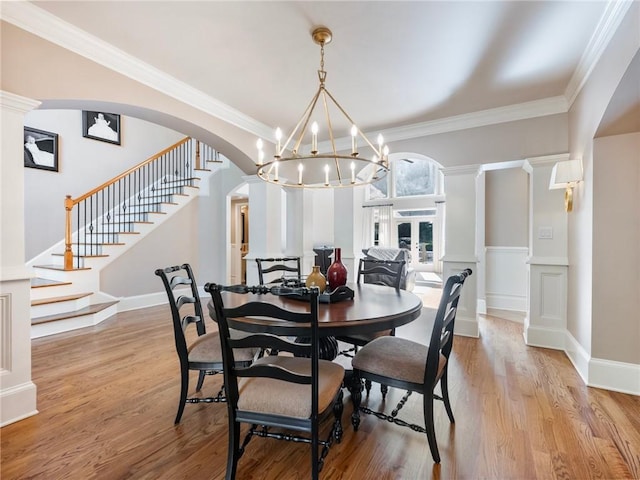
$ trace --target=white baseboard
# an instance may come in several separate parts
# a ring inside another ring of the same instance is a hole
[[[486,292],[486,304],[487,308],[516,311],[526,311],[527,307],[527,300],[526,296],[518,295],[498,294]]]
[[[39,412],[36,407],[36,397],[37,390],[36,385],[32,381],[9,388],[0,391],[0,428],[7,425],[31,416],[35,415]]]
[[[589,369],[589,363],[591,359],[589,354],[568,331],[566,331],[565,342],[565,347],[564,349],[565,353],[584,382],[584,383],[588,385]]]
[[[468,337],[479,338],[479,327],[478,320],[473,318],[466,318],[460,315],[460,312],[456,315],[454,334]]]
[[[478,314],[486,314],[487,312],[487,302],[483,299],[477,298],[477,303],[476,310]]]
[[[640,395],[640,365],[601,359],[592,358],[589,364],[589,378],[588,385],[594,387],[635,395]]]
[[[565,350],[565,330],[551,328],[535,327],[530,326],[525,318],[525,328],[524,333],[525,343],[530,346],[534,346],[559,350]]]
[[[151,294],[142,295],[130,297],[123,297],[119,299],[118,312],[122,312],[140,309],[158,305],[167,304],[168,302],[167,294],[164,291]],[[186,290],[184,294],[188,294]]]

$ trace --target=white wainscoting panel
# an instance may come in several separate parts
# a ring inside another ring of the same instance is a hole
[[[485,286],[486,308],[526,312],[527,298],[527,269],[528,247],[486,247],[485,257],[486,263],[486,282]]]

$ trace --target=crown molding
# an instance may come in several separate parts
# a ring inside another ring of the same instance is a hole
[[[2,19],[22,29],[93,61],[204,112],[260,137],[271,138],[273,129],[257,121],[224,103],[211,97],[183,82],[82,30],[28,2],[2,2]]]
[[[610,0],[607,5],[605,11],[598,24],[576,69],[569,82],[564,95],[570,108],[588,79],[594,68],[623,19],[627,12],[634,2],[631,0]]]
[[[42,102],[36,100],[21,96],[0,89],[0,106],[4,108],[8,108],[21,113],[25,113],[34,109],[38,107]]]
[[[395,127],[380,131],[387,144],[392,142],[406,140],[474,128],[551,115],[566,113],[568,109],[568,104],[564,96],[557,96],[528,102],[490,109],[404,126]],[[351,139],[348,135],[335,139],[336,149],[342,151],[351,148]],[[331,150],[331,144],[327,141],[317,144],[320,150]]]

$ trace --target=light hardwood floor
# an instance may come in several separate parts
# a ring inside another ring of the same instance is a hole
[[[521,324],[489,316],[480,318],[481,339],[456,337],[450,368],[450,389],[456,424],[450,426],[442,404],[436,403],[436,432],[443,463],[434,466],[424,435],[365,415],[358,432],[354,433],[349,422],[351,410],[349,394],[345,395],[345,432],[342,443],[331,448],[321,479],[556,479],[640,479],[640,398],[586,387],[563,353],[523,345]],[[38,388],[39,414],[1,429],[1,476],[2,480],[26,479],[224,479],[227,435],[226,404],[187,405],[180,426],[173,426],[179,391],[179,376],[168,307],[164,306],[120,314],[96,327],[33,341],[33,379]],[[238,479],[309,479],[308,445],[254,438],[239,465]],[[400,414],[406,420],[421,424],[421,397],[414,394]],[[398,334],[414,338],[428,334],[426,326],[416,322],[399,329]],[[222,377],[207,378],[204,389],[208,393],[217,392]],[[367,403],[374,409],[382,406],[379,391],[375,386]],[[391,390],[391,400],[399,400],[400,392]]]

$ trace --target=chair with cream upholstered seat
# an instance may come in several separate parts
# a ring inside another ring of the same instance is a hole
[[[229,439],[226,480],[235,479],[239,459],[246,451],[247,445],[254,435],[263,437],[307,443],[311,445],[311,478],[317,480],[330,447],[334,441],[340,442],[342,435],[342,385],[344,378],[344,368],[336,363],[319,359],[318,289],[254,286],[241,285],[226,287],[209,283],[205,287],[212,297],[221,336],[225,382],[228,402]],[[243,317],[258,317],[279,322],[292,322],[308,324],[310,330],[309,343],[299,343],[271,334],[253,334],[238,338],[230,338],[228,320]],[[308,297],[309,312],[291,312],[259,298],[285,292]],[[256,347],[275,350],[279,355],[264,356],[248,367],[241,368],[234,362],[236,349]],[[234,308],[226,308],[222,295],[224,291],[239,294],[255,293],[259,297]],[[320,437],[320,420],[332,414],[334,418],[330,431],[323,441]],[[251,425],[243,441],[240,445],[240,428],[243,423]]]
[[[448,384],[448,362],[452,347],[454,327],[458,302],[465,279],[472,273],[469,268],[459,274],[450,276],[445,284],[428,346],[406,339],[393,336],[381,337],[370,342],[358,351],[352,361],[353,373],[352,399],[354,406],[352,421],[355,431],[360,425],[360,411],[374,414],[379,418],[426,433],[434,462],[439,463],[440,457],[436,440],[433,413],[433,399],[442,400],[451,423],[455,422],[449,399]],[[362,378],[407,391],[391,415],[380,412],[375,412],[361,405]],[[425,428],[417,425],[411,425],[397,418],[398,411],[402,408],[411,392],[421,393],[423,397],[423,409]],[[434,394],[434,390],[439,382],[442,396]]]
[[[167,294],[172,316],[175,344],[180,364],[181,380],[181,388],[178,411],[175,420],[175,425],[180,422],[186,403],[211,403],[224,402],[225,398],[222,388],[215,397],[197,397],[187,398],[189,387],[189,371],[198,371],[197,392],[201,390],[206,375],[214,375],[222,372],[222,356],[219,336],[218,332],[207,332],[200,297],[192,268],[188,263],[155,270],[155,274],[161,278]],[[236,361],[243,365],[249,365],[258,351],[257,349],[251,349],[236,352]],[[192,323],[197,331],[191,335],[187,334],[187,329]]]

